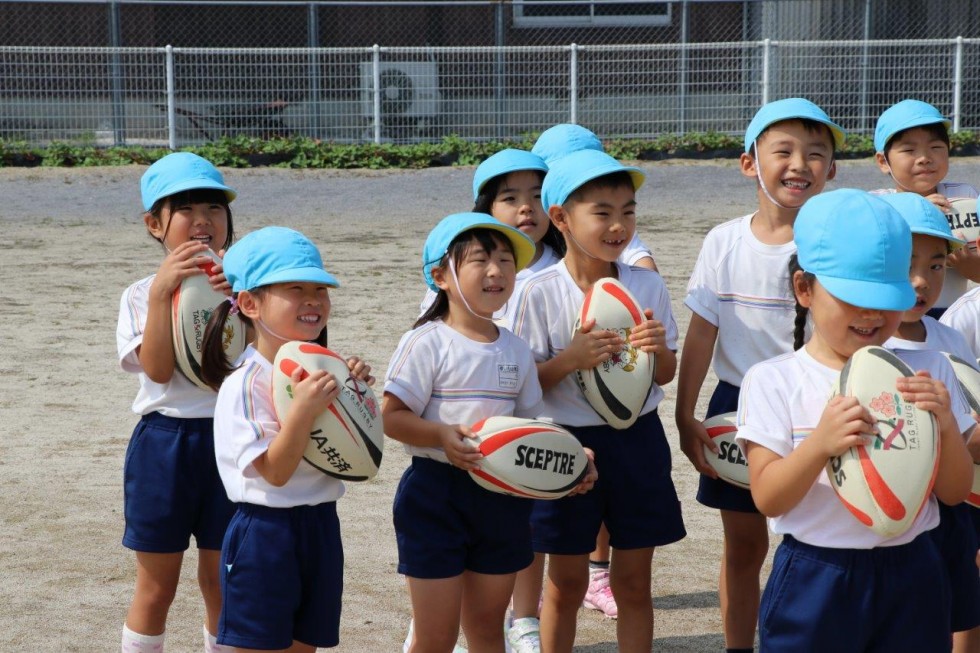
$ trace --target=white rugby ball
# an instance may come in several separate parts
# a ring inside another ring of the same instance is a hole
[[[204,381],[201,375],[202,346],[205,329],[212,313],[221,303],[227,300],[227,296],[213,289],[208,280],[213,268],[221,260],[209,249],[203,255],[212,260],[199,266],[205,274],[191,276],[183,280],[173,294],[171,324],[176,367],[193,383],[204,390],[213,390]],[[229,315],[224,327],[222,342],[225,355],[233,363],[244,350],[246,336],[245,327],[238,315]]]
[[[975,248],[977,239],[980,238],[980,222],[977,211],[977,199],[963,198],[955,198],[950,200],[951,210],[946,216],[951,230],[954,235],[968,241],[967,245]]]
[[[713,453],[706,445],[703,449],[707,463],[718,473],[719,478],[731,484],[749,490],[749,471],[747,461],[734,439],[737,432],[736,412],[731,412],[714,416],[705,420],[703,424],[708,434],[719,449],[717,454]]]
[[[952,354],[945,353],[945,356],[949,359],[964,395],[973,413],[980,414],[980,372],[970,363]],[[980,509],[980,464],[974,462],[974,471],[972,488],[966,503]]]
[[[557,499],[565,496],[581,482],[587,471],[587,461],[585,451],[577,439],[565,429],[549,422],[505,416],[496,416],[479,421],[470,428],[478,441],[477,446],[484,457],[479,463],[479,468],[469,472],[475,482],[487,490],[519,497],[539,499]]]
[[[877,422],[877,430],[872,444],[855,446],[840,456],[830,459],[826,467],[830,483],[845,506],[863,524],[883,537],[895,537],[907,531],[931,493],[938,467],[939,445],[939,430],[933,414],[903,400],[894,385],[899,376],[911,376],[915,373],[893,353],[881,347],[869,346],[856,351],[841,371],[835,393],[857,398]]]
[[[333,374],[341,385],[341,393],[315,421],[304,454],[304,460],[329,476],[348,481],[367,481],[376,475],[382,459],[384,437],[380,407],[371,388],[351,375],[345,359],[329,349],[309,342],[291,341],[281,346],[275,358],[272,381],[273,401],[280,423],[287,417],[292,398],[291,375],[298,366],[304,369],[303,379],[311,371],[322,370]]]
[[[622,350],[594,368],[576,371],[577,382],[592,408],[613,428],[626,429],[636,421],[651,391],[655,373],[655,356],[634,347],[628,341],[631,330],[646,320],[638,302],[626,287],[613,277],[598,279],[585,295],[573,329],[573,336],[582,325],[592,319],[597,320],[592,330],[605,330],[617,332],[626,343]]]

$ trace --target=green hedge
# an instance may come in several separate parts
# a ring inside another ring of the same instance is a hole
[[[342,144],[306,138],[291,138],[267,140],[245,137],[226,138],[209,144],[183,148],[207,158],[219,166],[236,167],[271,166],[289,168],[323,168],[340,169],[363,168],[423,168],[452,165],[472,165],[507,147],[530,149],[536,135],[529,135],[517,140],[472,142],[457,136],[447,136],[441,142],[410,144]],[[100,148],[93,145],[56,142],[44,147],[0,139],[0,166],[49,166],[56,167],[149,164],[169,153],[167,148],[123,147]],[[737,158],[743,149],[741,137],[712,132],[679,134],[666,134],[654,139],[618,139],[605,142],[607,152],[618,159],[639,160]],[[972,132],[959,132],[951,136],[953,155],[980,155],[980,136]],[[850,136],[838,158],[863,158],[873,155],[872,139],[866,136]]]

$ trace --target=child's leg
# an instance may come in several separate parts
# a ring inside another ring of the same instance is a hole
[[[137,551],[136,556],[137,568],[136,583],[132,602],[126,617],[126,624],[130,630],[143,635],[158,635],[164,632],[169,609],[174,599],[180,575],[183,553],[150,553]]]
[[[317,647],[294,641],[292,645],[287,649],[281,649],[277,651],[270,651],[267,649],[257,649],[231,648],[228,649],[237,653],[315,653]]]
[[[623,653],[649,653],[653,639],[653,606],[651,596],[651,567],[654,548],[641,548],[639,549],[619,549],[615,550],[610,568],[610,580],[618,608],[617,634],[618,650]]]
[[[609,533],[604,523],[603,523],[597,536],[596,541],[596,547],[590,556],[590,562],[610,562],[610,556]]]
[[[221,606],[220,577],[220,563],[221,553],[220,549],[203,549],[198,549],[198,581],[204,602],[205,610],[205,626],[210,634],[215,635],[217,632]]]
[[[538,618],[539,604],[541,600],[545,562],[545,554],[535,553],[533,562],[523,570],[517,572],[513,592],[513,615],[514,619],[523,618]]]
[[[616,602],[609,583],[609,568],[610,556],[609,533],[604,522],[600,528],[595,544],[595,548],[590,555],[589,566],[589,585],[583,603],[583,607],[600,611],[606,616],[612,618],[617,618],[618,610]]]
[[[504,635],[501,627],[514,586],[515,574],[484,574],[468,571],[463,574],[463,585],[461,619],[463,631],[466,637],[468,652],[473,653],[498,653],[504,650]]]
[[[541,616],[541,638],[542,650],[551,653],[569,653],[573,647],[577,623],[577,615],[588,585],[588,554],[576,555],[565,555],[549,554],[548,570]]]
[[[449,653],[455,647],[459,632],[460,622],[460,613],[464,584],[462,575],[450,578],[438,579],[422,579],[411,577],[406,577],[412,605],[414,624],[413,638],[409,649],[409,653]],[[494,625],[500,631],[503,617],[502,613]]]
[[[767,527],[765,517],[758,513],[750,513],[731,510],[721,510],[724,536],[724,547],[719,584],[719,594],[725,639],[727,648],[753,648],[760,598],[760,574],[769,546]]]
[[[970,630],[953,633],[953,644],[952,653],[977,653],[980,649],[980,625]]]

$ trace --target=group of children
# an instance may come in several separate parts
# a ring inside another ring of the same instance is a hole
[[[655,549],[685,537],[681,506],[671,476],[670,448],[658,410],[664,386],[678,376],[675,418],[682,450],[701,475],[697,500],[720,511],[724,537],[718,591],[727,651],[752,651],[758,629],[762,651],[976,651],[980,645],[980,574],[977,569],[977,512],[963,504],[972,483],[975,423],[942,350],[974,362],[980,355],[980,291],[964,292],[967,279],[980,280],[980,255],[951,232],[943,212],[954,197],[977,197],[972,186],[948,183],[949,122],[931,105],[908,99],[882,113],[875,134],[878,162],[895,187],[875,193],[846,189],[823,193],[845,133],[814,103],[795,97],[763,105],[747,128],[740,170],[757,185],[758,210],[713,228],[705,239],[684,300],[692,315],[682,354],[667,288],[636,230],[636,195],[644,173],[607,155],[593,133],[574,125],[558,125],[542,134],[531,152],[504,149],[475,170],[473,211],[446,216],[427,235],[420,264],[428,290],[413,328],[403,335],[388,365],[382,409],[386,433],[413,456],[393,495],[399,572],[406,577],[413,618],[403,650],[453,652],[461,627],[471,652],[571,652],[582,604],[615,617],[618,651],[650,651],[653,639],[652,560]],[[229,203],[236,197],[215,168],[195,155],[176,152],[153,164],[141,180],[146,227],[168,253],[156,274],[132,285],[122,297],[117,339],[121,365],[141,378],[134,411],[142,415],[125,457],[125,546],[137,552],[136,588],[123,630],[122,652],[159,651],[184,552],[193,533],[200,550],[198,574],[206,606],[205,650],[309,652],[338,644],[343,561],[335,504],[345,486],[301,461],[314,419],[338,396],[340,380],[325,372],[293,373],[291,413],[279,424],[271,402],[271,361],[287,340],[325,341],[334,277],[325,271],[316,246],[295,230],[267,226],[234,242]],[[896,391],[937,417],[942,443],[935,489],[908,532],[892,539],[881,538],[855,520],[837,499],[823,472],[827,460],[875,433],[867,410],[850,397],[827,398],[837,373],[857,348],[886,345],[920,372],[897,382]],[[484,491],[466,473],[481,463],[469,425],[496,414],[540,418],[561,424],[579,439],[590,456],[589,473],[571,495],[556,501],[532,501]],[[209,281],[229,297],[213,314],[205,336],[204,377],[218,394],[197,388],[176,371],[170,340],[170,295],[210,247],[224,257]],[[623,431],[608,427],[587,402],[574,375],[609,360],[628,345],[654,355],[657,376],[637,423]],[[574,321],[585,292],[602,277],[615,277],[639,299],[646,319],[626,337]],[[706,461],[703,447],[716,450],[700,420],[738,409],[738,442],[749,460],[751,492],[722,482]],[[251,343],[237,362],[223,358],[221,327],[232,313],[247,323]],[[764,594],[759,579],[768,549],[768,528],[782,536]],[[697,400],[710,367],[719,379],[705,416],[696,415]],[[370,366],[352,357],[350,374],[373,384]],[[943,295],[947,266],[963,279],[957,291]],[[950,308],[939,322],[929,314],[937,306]]]

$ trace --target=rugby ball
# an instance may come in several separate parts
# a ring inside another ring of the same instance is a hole
[[[980,235],[980,220],[977,213],[977,198],[956,198],[950,200],[951,210],[946,215],[950,228],[954,235],[967,241],[967,246],[976,249],[976,242]]]
[[[583,447],[571,433],[557,425],[543,421],[504,416],[494,416],[473,424],[471,430],[477,440],[477,446],[484,457],[479,463],[479,468],[469,472],[475,482],[487,490],[519,497],[539,499],[557,499],[565,496],[581,482],[587,471],[587,459]]]
[[[717,473],[719,478],[731,484],[744,489],[749,489],[749,471],[747,461],[734,439],[737,432],[736,413],[732,412],[714,416],[705,420],[703,424],[709,436],[719,449],[717,455],[705,445],[704,450],[706,461]]]
[[[952,354],[943,353],[950,362],[965,397],[973,413],[980,415],[980,372],[971,364]],[[980,508],[980,464],[974,461],[973,485],[969,496],[965,502],[976,508]]]
[[[341,393],[315,421],[303,457],[310,464],[329,476],[348,481],[367,481],[377,474],[382,458],[384,437],[380,407],[371,388],[351,374],[345,359],[329,349],[309,342],[291,341],[282,345],[275,358],[272,380],[273,403],[280,423],[287,417],[292,399],[291,375],[298,366],[304,370],[302,378],[306,378],[309,371],[322,370],[333,374],[341,385]]]
[[[201,375],[202,346],[205,329],[212,313],[222,302],[227,300],[227,296],[213,289],[207,279],[213,274],[213,267],[221,261],[210,249],[202,254],[211,260],[199,266],[205,274],[192,276],[183,280],[173,294],[171,319],[172,337],[176,367],[193,383],[204,390],[213,391],[204,381]],[[238,315],[229,315],[225,323],[222,340],[225,355],[229,361],[235,361],[245,348],[246,330]]]
[[[894,384],[899,376],[913,376],[912,369],[891,352],[881,347],[869,346],[858,350],[843,367],[834,393],[854,397],[869,411],[877,426],[872,443],[853,447],[843,454],[829,460],[826,468],[830,483],[843,503],[855,518],[881,536],[893,537],[903,534],[910,527],[931,493],[938,467],[939,455],[939,428],[933,415],[902,399]]]
[[[594,368],[576,371],[576,379],[588,402],[603,420],[616,429],[626,429],[637,420],[652,388],[655,372],[655,356],[629,345],[629,336],[632,329],[646,320],[639,303],[624,285],[614,278],[608,277],[597,280],[585,296],[573,329],[573,336],[588,320],[595,319],[594,329],[617,332],[626,343],[622,350]]]

